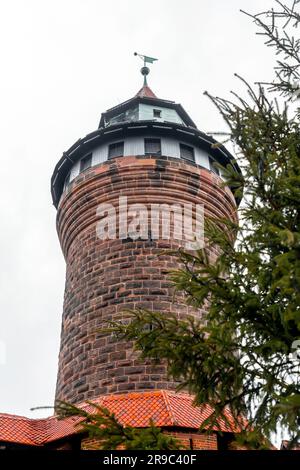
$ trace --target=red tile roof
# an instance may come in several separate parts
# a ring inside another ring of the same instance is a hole
[[[135,96],[137,97],[144,98],[144,97],[149,98],[157,98],[157,97],[153,92],[148,85],[144,85]]]
[[[121,424],[136,427],[147,427],[151,418],[158,427],[169,427],[197,429],[210,414],[212,410],[209,406],[197,407],[193,406],[193,397],[186,393],[178,393],[160,390],[156,391],[103,396],[94,401],[114,414]],[[56,416],[42,419],[34,419],[6,414],[0,414],[0,441],[39,446],[52,441],[70,436],[78,432],[76,425],[83,418],[67,418],[59,421]],[[220,420],[218,426],[213,429],[218,430],[237,433],[241,431],[241,426],[236,426],[228,411],[228,419],[230,426]]]

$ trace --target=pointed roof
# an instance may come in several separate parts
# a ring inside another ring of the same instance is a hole
[[[157,100],[157,97],[153,92],[148,85],[144,85],[135,96],[136,97],[145,98],[156,98]]]

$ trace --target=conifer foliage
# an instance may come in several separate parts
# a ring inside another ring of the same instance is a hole
[[[177,290],[186,293],[187,303],[200,308],[210,299],[205,324],[191,318],[185,323],[173,315],[144,311],[130,312],[130,321],[126,326],[115,323],[111,325],[117,335],[134,342],[143,357],[158,361],[167,361],[169,374],[195,395],[196,404],[209,403],[216,410],[210,419],[211,424],[228,406],[237,420],[240,415],[248,417],[247,438],[256,442],[261,433],[267,436],[281,428],[288,431],[293,443],[300,439],[300,357],[297,353],[297,346],[300,342],[300,133],[299,125],[300,107],[300,42],[298,28],[300,19],[299,0],[285,4],[276,0],[272,10],[253,15],[246,13],[254,22],[267,46],[274,49],[276,60],[274,80],[270,83],[259,82],[252,86],[239,76],[246,88],[245,98],[233,93],[233,100],[222,99],[207,93],[229,127],[229,138],[233,142],[242,173],[238,173],[234,167],[229,165],[223,171],[227,183],[241,202],[238,223],[217,219],[206,220],[206,247],[196,253],[181,251],[173,254],[179,258],[182,268],[170,274]],[[211,247],[218,248],[220,254],[215,264],[210,262],[209,251]]]
[[[180,251],[172,254],[178,257],[182,267],[170,274],[176,289],[185,293],[187,302],[195,307],[210,304],[204,322],[190,318],[185,321],[164,313],[140,310],[128,312],[129,323],[110,323],[109,328],[119,338],[133,341],[142,358],[151,359],[155,362],[167,361],[170,376],[195,395],[195,404],[210,404],[215,411],[203,424],[203,428],[213,425],[221,415],[225,420],[224,410],[228,407],[237,421],[244,415],[249,422],[239,440],[262,449],[267,441],[260,436],[269,436],[280,428],[288,431],[292,444],[300,441],[300,354],[296,354],[300,339],[300,127],[300,42],[298,28],[300,20],[299,0],[284,3],[274,0],[274,9],[253,15],[246,13],[253,21],[269,47],[274,49],[276,59],[274,80],[270,83],[257,82],[253,87],[240,77],[247,92],[245,98],[233,93],[233,100],[223,99],[207,93],[229,127],[229,138],[234,145],[241,174],[231,164],[222,169],[226,182],[240,201],[239,221],[235,223],[224,219],[206,219],[205,229],[206,247],[196,253]],[[178,445],[173,439],[165,436],[152,425],[147,431],[124,428],[104,409],[93,415],[85,415],[84,429],[104,442],[101,448],[112,449],[121,445],[128,449],[173,449]],[[212,247],[219,252],[218,261],[211,263],[209,253]],[[71,414],[85,413],[72,409]]]

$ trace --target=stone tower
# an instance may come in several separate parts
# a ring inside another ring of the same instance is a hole
[[[181,296],[174,297],[168,274],[170,269],[177,268],[176,259],[170,255],[161,255],[162,248],[178,248],[180,244],[171,230],[176,225],[174,216],[170,220],[170,237],[161,236],[153,237],[152,228],[137,238],[124,233],[124,227],[119,225],[120,197],[125,198],[127,205],[142,204],[150,210],[152,205],[196,204],[204,206],[204,215],[236,218],[236,203],[230,188],[222,188],[222,176],[214,165],[215,160],[225,166],[229,161],[236,165],[231,155],[223,146],[212,148],[213,139],[199,130],[181,105],[174,102],[158,98],[147,85],[145,76],[144,86],[134,97],[102,113],[98,129],[79,140],[65,152],[55,167],[51,182],[52,201],[57,209],[57,231],[66,263],[66,278],[56,398],[76,403],[104,395],[172,389],[177,385],[167,379],[165,366],[141,362],[132,350],[132,344],[117,341],[110,335],[100,334],[98,330],[109,320],[122,318],[124,310],[140,307],[166,312],[175,312],[182,317],[189,313],[201,317],[204,311],[189,309]],[[103,216],[98,207],[113,207],[116,215],[115,237],[99,237],[97,227]],[[162,227],[167,222],[160,219]]]

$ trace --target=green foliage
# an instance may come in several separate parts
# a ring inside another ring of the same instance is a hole
[[[277,58],[274,81],[265,88],[261,82],[254,88],[239,76],[247,88],[248,100],[234,94],[234,102],[207,94],[219,110],[230,130],[230,137],[235,146],[242,175],[229,165],[224,169],[226,184],[230,186],[237,197],[243,199],[239,209],[239,223],[214,219],[206,220],[205,234],[207,241],[205,248],[197,253],[175,252],[183,267],[171,274],[176,288],[186,294],[187,302],[196,307],[209,306],[205,323],[201,324],[191,317],[185,323],[173,315],[144,311],[130,312],[131,320],[126,326],[115,323],[110,325],[118,336],[135,342],[143,357],[167,361],[169,374],[196,395],[196,404],[210,403],[216,410],[210,421],[224,413],[224,408],[229,407],[235,418],[244,413],[249,420],[248,434],[252,440],[263,433],[268,436],[281,426],[289,431],[293,443],[300,439],[300,393],[299,370],[300,360],[292,356],[294,341],[300,339],[300,150],[299,109],[292,103],[300,88],[300,40],[290,35],[290,30],[299,24],[300,18],[297,0],[289,7],[276,0],[274,10],[250,16],[266,39],[266,45],[275,48]],[[210,250],[217,249],[220,255],[214,264],[210,264]]]
[[[80,408],[65,402],[58,402],[56,406],[56,411],[60,419],[71,417],[81,418],[77,424],[78,431],[88,434],[89,438],[94,439],[99,442],[99,450],[112,450],[120,448],[127,450],[174,450],[183,448],[178,441],[162,432],[160,428],[155,427],[155,423],[150,421],[148,428],[136,428],[120,424],[114,414],[110,413],[109,410],[94,403],[88,402],[89,408],[94,408],[93,412],[84,408]]]

